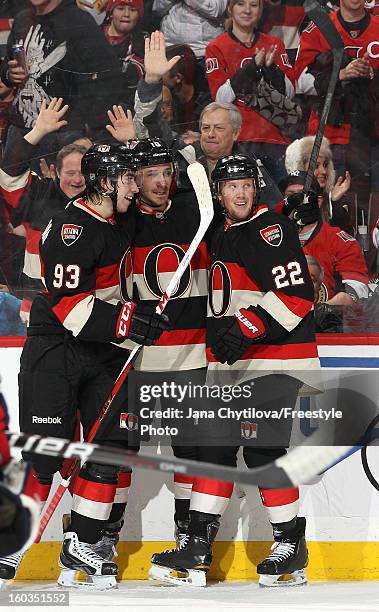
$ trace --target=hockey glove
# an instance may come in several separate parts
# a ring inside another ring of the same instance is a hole
[[[310,191],[307,193],[301,192],[293,194],[288,197],[283,207],[282,212],[288,216],[293,212],[293,218],[296,224],[301,227],[316,222],[320,219],[320,211],[317,193]]]
[[[237,361],[256,340],[262,340],[266,335],[266,331],[265,324],[257,313],[255,307],[251,306],[247,308],[242,308],[234,314],[234,320],[229,327],[220,329],[217,333],[217,339],[211,349],[217,361],[231,365]]]
[[[132,302],[128,302],[121,305],[116,327],[116,333],[117,339],[121,342],[128,339],[138,344],[149,346],[153,345],[160,337],[163,332],[170,329],[169,318],[164,314],[158,315],[152,307]]]
[[[230,79],[230,84],[236,96],[249,94],[255,94],[256,83],[258,83],[262,77],[262,72],[261,67],[257,65],[254,58],[253,58],[248,62],[233,75]]]
[[[2,394],[0,392],[0,467],[5,465],[9,462],[10,458],[10,451],[8,441],[5,432],[7,428],[8,422],[8,417],[6,405],[5,401]]]

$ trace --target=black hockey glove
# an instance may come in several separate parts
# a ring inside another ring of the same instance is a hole
[[[301,227],[315,222],[320,219],[320,211],[317,193],[310,191],[307,193],[301,192],[290,195],[286,200],[282,210],[282,212],[288,216],[293,212],[293,219],[297,225]]]
[[[251,94],[255,93],[256,84],[262,79],[262,69],[256,63],[253,57],[252,60],[248,62],[233,75],[230,79],[230,84],[236,96],[243,94]]]
[[[235,313],[233,323],[227,328],[220,329],[217,333],[217,338],[211,350],[217,361],[231,365],[237,361],[256,340],[262,340],[266,335],[266,330],[265,325],[258,313],[255,307],[251,306],[247,308],[242,308]]]
[[[126,339],[145,346],[151,346],[157,341],[163,332],[170,329],[170,324],[167,315],[163,314],[159,315],[155,313],[155,309],[149,306],[145,306],[141,304],[136,304],[132,301],[119,306],[121,306],[119,315],[117,320],[116,331],[117,338],[121,343]]]

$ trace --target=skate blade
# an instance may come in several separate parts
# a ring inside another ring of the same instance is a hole
[[[306,573],[304,569],[300,570],[297,570],[289,574],[275,575],[264,574],[260,575],[259,582],[259,586],[264,587],[280,587],[297,586],[307,583],[307,578]]]
[[[7,584],[9,582],[14,579],[0,579],[0,591],[5,590],[6,590]]]
[[[153,564],[149,571],[149,579],[171,585],[193,587],[206,587],[206,572],[199,570],[177,570],[163,566]]]
[[[59,586],[66,588],[84,589],[88,591],[92,590],[99,591],[108,590],[117,588],[116,576],[90,576],[74,570],[66,569],[62,569],[57,582]],[[81,579],[82,576],[85,579]]]

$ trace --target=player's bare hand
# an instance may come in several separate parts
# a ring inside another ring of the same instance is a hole
[[[151,36],[145,38],[145,48],[144,65],[146,74],[145,75],[145,81],[148,83],[156,83],[160,81],[165,74],[169,72],[174,65],[180,60],[181,56],[175,56],[167,61],[166,54],[165,38],[162,32],[156,31],[151,34]]]
[[[334,187],[331,192],[331,197],[332,201],[337,201],[341,199],[350,189],[351,183],[351,177],[350,173],[346,170],[345,177],[339,176]]]
[[[54,165],[55,164],[52,164],[48,165],[45,159],[41,157],[40,162],[40,173],[42,177],[52,179],[54,180],[57,176],[56,169]]]
[[[13,86],[20,87],[24,85],[28,78],[28,75],[22,67],[18,64],[17,60],[12,59],[8,61],[8,66],[7,77],[10,82]]]
[[[114,105],[107,113],[111,124],[106,125],[106,128],[111,135],[118,141],[125,144],[128,140],[132,140],[136,138],[136,132],[134,127],[132,113],[128,109],[126,113],[121,105]]]

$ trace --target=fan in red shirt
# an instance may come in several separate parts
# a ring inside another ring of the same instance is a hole
[[[226,32],[210,43],[206,50],[206,70],[212,98],[219,102],[234,102],[242,114],[243,121],[241,135],[243,153],[247,155],[253,154],[259,157],[270,172],[275,180],[280,180],[285,173],[283,159],[286,145],[292,140],[290,130],[299,121],[298,108],[289,100],[295,92],[292,83],[293,71],[283,43],[279,38],[261,33],[257,27],[263,8],[263,0],[229,0],[228,6],[229,22]],[[274,103],[272,96],[273,90],[279,101]]]

